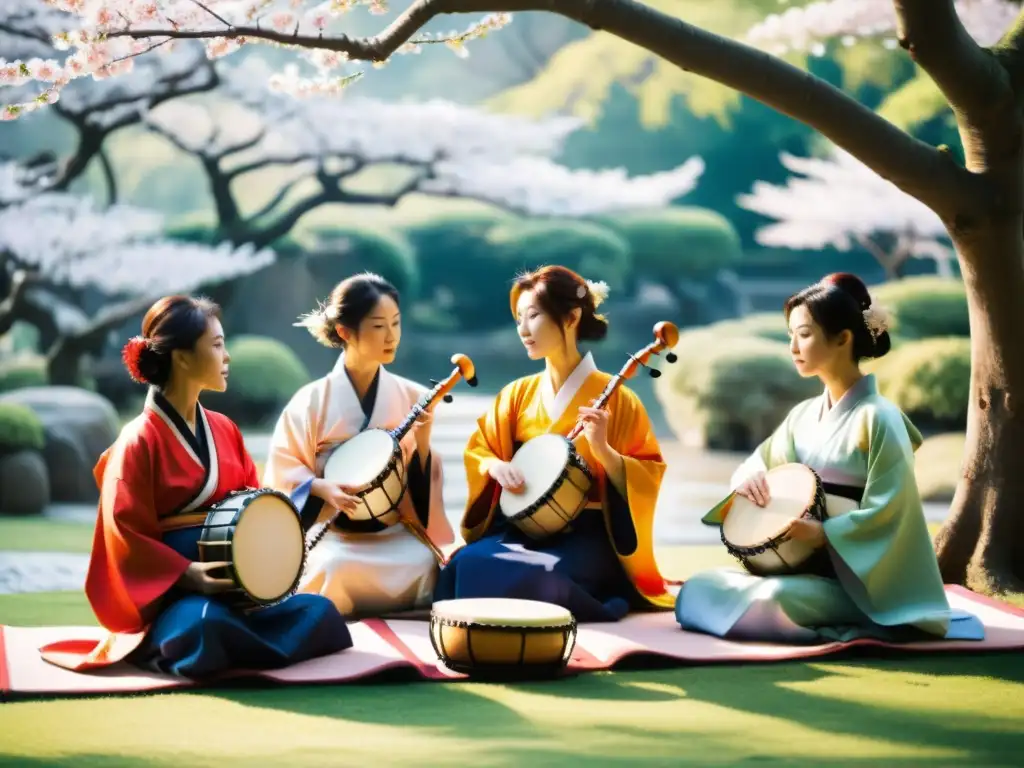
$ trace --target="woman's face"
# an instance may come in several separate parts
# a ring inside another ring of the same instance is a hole
[[[199,386],[201,390],[211,390],[217,392],[226,391],[229,369],[230,355],[226,348],[223,328],[220,320],[214,317],[208,319],[206,331],[197,341],[192,350],[176,350],[172,355],[175,359],[177,371]]]
[[[790,349],[796,369],[801,376],[806,377],[826,375],[851,358],[852,333],[844,331],[830,340],[803,304],[791,310],[789,321]]]
[[[370,361],[386,365],[394,361],[401,338],[401,320],[399,306],[391,296],[383,295],[375,306],[361,322],[356,333],[342,326],[337,326],[338,333],[346,341],[346,351],[350,350],[362,360]]]
[[[543,311],[533,290],[521,292],[517,302],[517,330],[531,360],[543,359],[563,349],[568,342],[568,334],[564,336],[557,322]]]

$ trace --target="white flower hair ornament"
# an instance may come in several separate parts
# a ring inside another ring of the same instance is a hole
[[[589,290],[592,296],[595,308],[605,301],[609,292],[609,286],[603,281],[594,282],[587,279],[586,286],[580,286],[577,292],[578,298],[583,299]]]
[[[865,324],[873,340],[877,340],[880,335],[889,330],[889,312],[883,307],[873,304],[862,312]]]
[[[322,301],[318,301],[318,307],[312,311],[299,316],[298,322],[293,323],[293,327],[304,327],[311,331],[328,321],[333,320],[334,311],[332,307]]]

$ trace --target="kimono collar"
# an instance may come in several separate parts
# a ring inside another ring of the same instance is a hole
[[[198,497],[199,501],[205,500],[216,486],[218,480],[217,449],[205,410],[199,403],[196,407],[196,430],[194,434],[184,419],[156,387],[151,387],[147,393],[144,409],[152,413],[165,424],[179,444],[196,464],[205,470],[206,480]]]
[[[822,396],[822,417],[828,415],[837,417],[851,410],[865,398],[878,392],[876,379],[874,374],[867,374],[846,391],[837,403],[830,408],[830,397],[827,387]]]
[[[332,370],[332,373],[343,373],[345,364],[345,354],[343,350],[339,355],[337,360]]]
[[[173,422],[175,426],[185,434],[191,434],[191,430],[187,426],[183,417],[171,404],[163,394],[155,387],[151,386],[148,391],[145,402],[145,409],[155,412],[166,420]],[[203,422],[201,405],[197,403],[196,408],[196,421],[197,429]]]
[[[558,421],[562,414],[574,398],[580,388],[590,375],[597,370],[592,355],[589,351],[581,360],[556,394],[547,371],[542,375],[541,390],[542,403],[552,422]]]

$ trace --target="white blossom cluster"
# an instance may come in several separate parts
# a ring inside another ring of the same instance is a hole
[[[213,60],[238,51],[245,43],[292,47],[286,40],[279,42],[237,35],[236,27],[258,27],[287,36],[318,36],[344,33],[338,22],[343,15],[357,6],[367,5],[371,13],[387,13],[386,0],[134,0],[3,0],[3,4],[15,3],[19,9],[30,2],[47,15],[47,29],[57,50],[72,52],[63,58],[45,53],[5,53],[0,62],[0,86],[35,84],[35,96],[0,108],[0,119],[13,119],[57,101],[63,88],[71,81],[87,76],[103,80],[132,72],[137,58],[169,45],[175,33],[187,32],[222,31],[227,35],[201,38],[206,55]],[[318,72],[313,78],[274,74],[271,84],[299,96],[341,91],[353,77],[340,71],[350,63],[346,54],[338,50],[304,48],[299,53]],[[437,36],[424,34],[400,46],[399,53],[418,52],[423,44],[442,43],[464,57],[467,42],[509,24],[510,14],[490,14],[463,31]],[[139,38],[122,34],[127,31],[143,33]]]
[[[97,208],[91,199],[62,193],[45,193],[0,210],[0,253],[10,254],[19,265],[38,270],[48,283],[76,288],[94,286],[110,294],[146,295],[164,292],[187,291],[205,283],[213,283],[251,273],[273,263],[275,256],[272,251],[225,244],[213,247],[197,244],[175,242],[159,239],[165,222],[159,214],[131,206],[118,204],[103,210]]]
[[[9,60],[0,63],[0,119],[12,119],[56,101],[58,92],[64,112],[81,118],[94,128],[105,129],[141,113],[150,101],[164,94],[188,90],[200,85],[211,77],[202,45],[189,40],[158,49],[151,55],[141,57],[120,77],[104,77],[102,73],[88,81],[76,81],[68,72],[76,69],[78,58],[67,53],[63,37],[80,20],[39,0],[3,0],[0,4],[0,54]]]
[[[880,176],[844,150],[835,147],[830,158],[802,158],[782,153],[779,161],[792,174],[782,186],[760,181],[755,183],[750,194],[737,196],[739,206],[777,221],[759,229],[755,236],[763,246],[802,249],[832,247],[847,251],[858,236],[870,236],[876,233],[897,233],[912,232],[917,239],[935,241],[948,235],[941,220],[930,208]]]
[[[426,171],[416,190],[428,194],[479,199],[528,215],[581,216],[626,209],[664,206],[696,187],[705,165],[698,156],[667,172],[630,178],[624,169],[571,170],[552,160],[562,152],[566,140],[585,124],[576,117],[556,116],[539,119],[499,114],[443,100],[392,103],[366,98],[295,100],[267,89],[263,65],[251,58],[242,66],[230,69],[220,64],[221,92],[249,108],[266,128],[255,155],[282,164],[342,157],[359,164],[394,163],[419,167]],[[244,144],[253,131],[230,123],[217,125],[195,113],[201,108],[175,105],[160,117],[155,112],[150,121],[179,146],[193,153],[215,156]]]
[[[844,45],[850,45],[858,39],[873,37],[880,38],[887,47],[895,47],[897,18],[892,0],[818,0],[805,5],[791,7],[779,13],[771,14],[748,31],[746,38],[748,42],[776,54],[782,54],[790,50],[807,51],[817,56],[825,53],[825,41],[839,39]],[[954,6],[966,30],[979,45],[992,46],[1010,28],[1020,10],[1020,2],[1015,0],[958,0]]]

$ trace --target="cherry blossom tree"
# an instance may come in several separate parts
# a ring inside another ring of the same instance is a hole
[[[110,331],[147,308],[159,296],[174,292],[185,292],[237,278],[267,266],[276,258],[273,252],[248,245],[237,247],[226,243],[215,247],[160,240],[165,223],[158,213],[120,204],[101,209],[90,199],[57,192],[40,194],[0,211],[0,336],[20,319],[39,327],[42,337],[50,342],[46,353],[51,383],[75,384],[78,380],[82,356],[100,352]],[[110,300],[90,317],[82,312],[81,290],[95,288]]]
[[[913,258],[934,259],[939,274],[951,278],[955,255],[947,243],[948,235],[942,221],[930,208],[873,172],[849,153],[835,147],[830,157],[804,158],[782,153],[779,160],[792,174],[782,186],[756,181],[750,194],[738,196],[737,201],[741,207],[777,221],[757,229],[755,239],[764,246],[798,249],[820,249],[828,246],[847,252],[856,244],[868,251],[881,265],[889,279],[899,279],[908,261]]]
[[[75,150],[67,157],[60,158],[45,152],[30,162],[30,168],[17,173],[16,185],[26,186],[25,195],[48,190],[63,191],[86,170],[94,159],[100,164],[110,203],[117,199],[116,179],[104,146],[108,137],[124,128],[138,123],[145,111],[173,98],[210,89],[217,84],[216,72],[200,44],[189,42],[165,53],[140,59],[129,72],[119,77],[103,77],[102,69],[97,71],[95,79],[69,81],[51,108],[76,132]],[[56,47],[54,39],[73,29],[79,17],[38,0],[4,0],[0,5],[0,52],[18,62],[16,74],[10,67],[0,67],[0,86],[9,86],[0,95],[0,114],[11,118],[11,110],[33,93],[27,78],[33,76],[46,80],[62,69],[74,71],[75,61]],[[0,203],[21,197],[8,185],[6,198],[0,191]]]
[[[499,114],[442,100],[422,102],[384,102],[367,98],[297,100],[268,89],[265,65],[252,58],[243,67],[219,67],[222,85],[216,92],[218,110],[196,99],[177,101],[149,114],[145,124],[179,149],[197,158],[206,175],[217,215],[219,236],[233,242],[267,246],[289,232],[303,216],[320,206],[333,203],[393,206],[412,193],[480,200],[524,215],[582,217],[623,209],[661,207],[693,190],[705,167],[699,156],[670,171],[630,179],[622,169],[570,170],[549,159],[560,152],[567,137],[584,125],[578,118],[558,117],[536,120]],[[271,166],[289,167],[292,177],[258,210],[243,213],[236,194],[245,176]],[[395,187],[381,192],[351,191],[345,184],[370,165],[405,166],[409,175]],[[223,107],[224,96],[243,106],[253,119],[244,121]],[[299,196],[294,191],[313,180],[316,188]]]
[[[746,42],[722,38],[635,0],[416,0],[378,35],[365,38],[348,37],[339,28],[341,16],[357,4],[352,0],[309,3],[298,0],[50,0],[81,15],[82,27],[66,40],[78,48],[72,56],[88,75],[111,66],[128,69],[133,58],[175,39],[203,39],[211,56],[227,55],[244,45],[265,44],[295,49],[318,71],[313,77],[279,83],[301,94],[338,89],[340,72],[357,60],[383,62],[397,52],[417,51],[438,41],[462,51],[468,39],[507,23],[507,13],[546,10],[619,37],[687,71],[713,79],[807,124],[936,213],[944,224],[957,253],[966,287],[972,334],[972,377],[964,462],[950,517],[935,541],[945,581],[993,592],[1024,592],[1024,475],[1018,466],[1024,447],[1024,354],[1018,336],[1024,320],[1024,148],[1024,110],[1024,16],[1015,16],[995,43],[975,39],[965,26],[968,0],[893,0],[890,13],[897,43],[934,82],[953,110],[964,149],[965,163],[961,166],[947,149],[917,140],[828,83]],[[493,13],[461,34],[427,38],[420,30],[438,15]],[[51,103],[71,78],[66,67],[37,78],[42,91],[33,104]],[[25,69],[17,61],[0,67],[0,77],[21,81]]]

